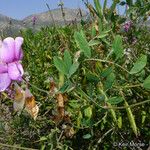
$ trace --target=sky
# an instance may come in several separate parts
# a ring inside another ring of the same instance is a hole
[[[51,9],[53,9],[58,8],[58,4],[60,0],[0,0],[0,14],[2,14],[12,18],[21,20],[22,19],[30,15],[37,13],[43,12],[48,10],[47,6],[46,8],[46,3],[48,3]],[[79,8],[85,9],[85,7],[82,1],[83,0],[63,0],[64,4],[65,7],[72,8]],[[112,2],[112,0],[108,0],[108,6],[110,6]],[[93,4],[93,0],[89,0],[90,3]],[[100,0],[102,4],[104,1],[104,0]]]

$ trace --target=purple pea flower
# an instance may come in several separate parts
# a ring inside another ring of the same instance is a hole
[[[125,24],[123,26],[123,27],[126,33],[127,32],[128,32],[132,25],[132,22],[130,21],[129,21],[125,22]]]
[[[23,42],[23,38],[21,37],[17,37],[14,39],[10,37],[9,37],[0,42],[0,92],[5,91],[14,79],[15,80],[20,81],[24,72],[23,68],[20,62],[23,56],[23,52],[21,47]]]

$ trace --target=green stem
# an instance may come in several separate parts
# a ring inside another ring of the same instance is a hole
[[[100,0],[94,0],[95,7],[100,18],[103,19],[103,14],[101,5],[99,1]]]
[[[97,61],[107,63],[112,64],[120,68],[129,74],[130,74],[130,72],[118,64],[117,63],[106,60],[99,59],[95,59],[91,58],[92,59],[86,59],[83,61]]]
[[[105,0],[104,2],[103,9],[103,13],[105,13],[106,8],[108,0]]]
[[[120,86],[115,86],[113,87],[118,88],[121,89],[119,88],[123,89],[128,88],[141,87],[143,85],[141,84],[135,84],[137,85],[132,85]]]
[[[133,107],[142,105],[150,102],[150,98],[149,100],[147,100],[137,103],[126,106],[122,106],[118,107],[113,106],[109,107],[111,106],[107,107],[109,106],[101,106],[95,101],[97,100],[94,100],[88,96],[88,95],[82,91],[82,93],[84,93],[84,98],[89,100],[93,102],[94,104],[103,109],[114,109],[119,110],[128,108],[132,108]],[[78,94],[74,95],[77,96],[79,98],[81,98]]]
[[[49,92],[45,90],[41,89],[27,81],[23,78],[24,81],[26,81],[24,82],[28,84],[39,91],[49,94]]]
[[[121,109],[132,108],[133,107],[142,105],[150,102],[150,100],[147,100],[137,103],[126,106],[116,107],[106,107],[108,108],[105,107],[104,109],[112,109],[110,108],[117,109]]]

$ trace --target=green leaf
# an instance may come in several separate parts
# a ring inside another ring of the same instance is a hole
[[[104,81],[104,86],[105,90],[106,90],[110,89],[115,81],[115,77],[116,78],[114,73],[112,72],[111,74],[107,76],[105,83]]]
[[[89,139],[93,136],[91,134],[87,134],[83,136],[83,139]]]
[[[101,76],[101,77],[105,78],[106,77],[112,73],[113,69],[112,67],[110,67],[106,68],[106,69],[102,71]]]
[[[96,36],[96,30],[94,26],[92,27],[91,36],[94,37]]]
[[[107,0],[105,0],[104,3],[103,8],[103,12],[105,12],[107,5]]]
[[[77,122],[76,120],[77,124],[77,127],[80,127],[82,118],[83,118],[83,116],[81,112],[82,111],[79,111],[77,117]]]
[[[92,107],[88,106],[90,107],[88,107],[84,109],[84,113],[85,117],[90,118],[92,117]]]
[[[112,16],[117,4],[119,1],[120,0],[113,0],[113,2],[110,8],[109,17],[110,20]]]
[[[95,74],[91,72],[89,73],[88,74],[87,72],[86,77],[89,82],[94,82],[95,84],[99,82],[100,81],[99,77]]]
[[[75,73],[79,66],[79,63],[78,62],[74,62],[70,68],[69,73],[69,77],[70,77]]]
[[[96,62],[96,64],[95,69],[97,74],[100,75],[101,75],[103,68],[102,63],[100,62]]]
[[[123,52],[122,39],[120,35],[117,35],[114,40],[113,43],[112,47],[113,51],[116,56],[117,59],[122,57],[123,56]]]
[[[65,82],[61,88],[58,90],[62,93],[65,93],[70,85],[68,81],[66,82]]]
[[[100,41],[96,40],[90,40],[89,42],[89,46],[94,46],[100,44]]]
[[[80,49],[84,54],[86,57],[90,58],[91,56],[91,50],[86,39],[87,38],[84,38],[82,34],[78,32],[75,32],[74,37],[76,42]]]
[[[101,34],[96,37],[99,38],[101,38],[99,39],[106,37],[108,34],[104,32],[101,33]]]
[[[150,74],[144,81],[143,86],[145,89],[149,89],[150,91]]]
[[[70,54],[68,50],[65,50],[64,55],[64,61],[68,71],[68,73],[70,69],[72,64],[72,59]]]
[[[66,81],[63,86],[59,89],[59,92],[63,93],[67,92],[74,86],[71,81]]]
[[[103,23],[101,18],[99,18],[98,21],[98,28],[100,34],[103,30]]]
[[[47,137],[43,136],[41,138],[40,136],[40,141],[44,141],[47,140]]]
[[[130,74],[135,74],[139,72],[146,66],[147,60],[147,56],[142,54],[140,58],[135,62],[133,68],[131,69]]]
[[[122,97],[114,97],[110,98],[106,101],[113,105],[115,105],[120,103],[124,100],[123,99]]]
[[[118,19],[118,24],[123,24],[126,20],[125,16],[123,19],[123,17]]]
[[[68,73],[68,71],[66,66],[63,60],[58,57],[55,56],[54,59],[54,64],[55,66],[58,70],[59,71],[64,74],[67,75]]]
[[[126,0],[127,4],[130,6],[134,5],[133,4],[133,0]]]
[[[98,15],[101,19],[103,17],[103,13],[101,5],[99,0],[94,0],[95,7]]]
[[[70,100],[69,102],[69,106],[73,108],[74,109],[76,109],[80,108],[80,105],[79,101],[75,100]],[[74,110],[73,109],[73,111],[74,111]]]
[[[106,39],[102,38],[101,40],[109,46],[111,46],[111,45]]]
[[[83,30],[81,30],[80,33],[85,40],[86,38],[86,36]]]

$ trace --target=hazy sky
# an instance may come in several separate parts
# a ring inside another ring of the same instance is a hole
[[[29,15],[36,13],[38,13],[43,12],[48,10],[46,6],[46,3],[48,3],[51,9],[58,8],[58,4],[60,0],[0,0],[0,14],[6,15],[13,18],[18,19],[22,19]],[[82,1],[83,0],[63,0],[65,7],[72,8],[77,8],[81,7],[81,8],[85,9],[84,5]],[[108,0],[108,5],[110,6],[112,0]],[[89,2],[93,4],[93,0],[89,0]],[[99,0],[103,3],[104,0]]]

